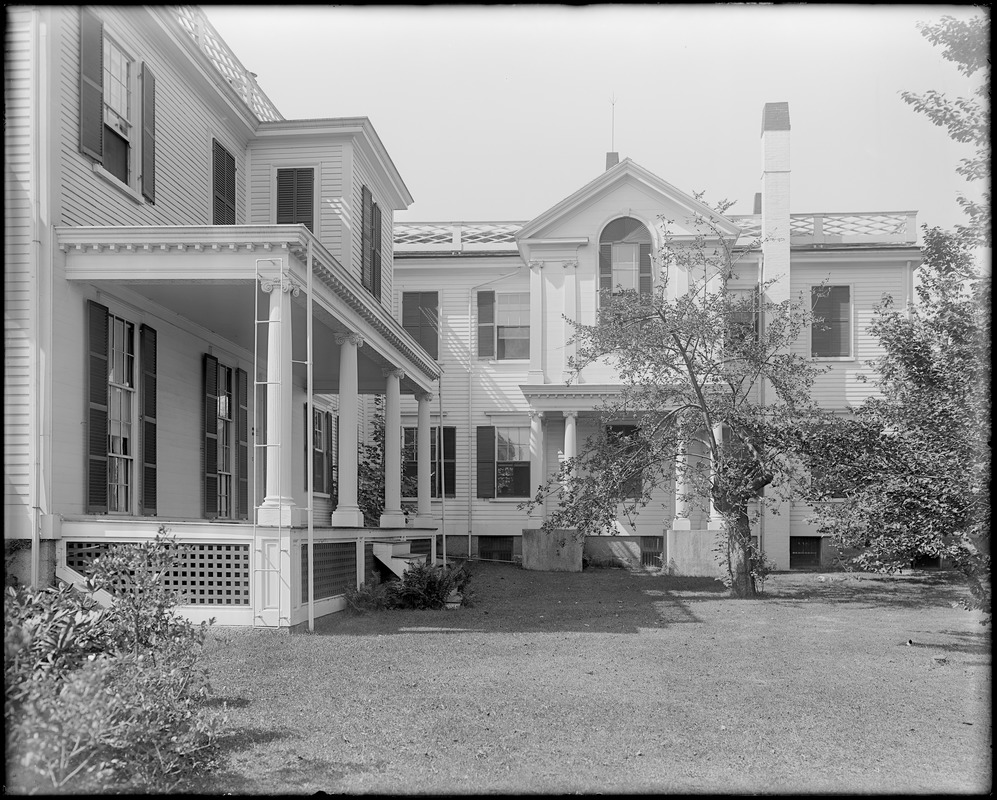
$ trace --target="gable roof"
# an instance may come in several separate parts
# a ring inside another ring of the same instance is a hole
[[[689,209],[690,214],[700,215],[712,221],[721,234],[736,238],[741,232],[741,228],[700,201],[663,180],[628,158],[627,157],[569,196],[524,225],[517,235],[518,240],[531,238],[561,219],[570,216],[574,211],[597,195],[608,191],[615,185],[631,180],[642,184],[651,190]]]

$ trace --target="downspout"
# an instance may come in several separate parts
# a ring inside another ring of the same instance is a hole
[[[308,456],[307,460],[306,489],[308,500],[308,537],[307,542],[308,568],[308,631],[314,634],[314,604],[315,600],[314,585],[315,562],[314,555],[314,459],[313,451],[314,420],[313,347],[313,309],[312,305],[313,275],[312,259],[313,255],[313,237],[309,237],[308,241],[306,259],[307,287],[306,358],[306,377],[307,409],[305,428]]]
[[[468,366],[468,420],[467,439],[469,458],[471,452],[474,440],[473,431],[473,380],[476,361],[475,353],[476,325],[472,324],[473,300],[476,292],[481,288],[519,274],[524,264],[520,263],[515,271],[500,276],[472,287],[468,290],[468,348],[467,352]],[[471,463],[469,459],[469,476],[467,498],[467,560],[471,559],[473,505],[473,495],[471,489]]]

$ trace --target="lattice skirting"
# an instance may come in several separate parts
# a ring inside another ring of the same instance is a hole
[[[163,586],[178,590],[183,597],[182,603],[186,605],[205,605],[248,606],[250,602],[250,544],[197,543],[180,545],[180,557],[176,566],[164,576]],[[91,573],[93,561],[108,550],[111,542],[66,541],[66,566],[87,577]]]
[[[357,543],[351,541],[335,542],[317,542],[313,544],[315,564],[314,583],[316,600],[342,595],[349,588],[356,586],[357,568]],[[301,603],[308,602],[308,544],[301,544]]]

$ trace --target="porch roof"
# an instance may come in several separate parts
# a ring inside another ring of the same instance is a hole
[[[65,277],[72,281],[124,285],[210,329],[236,340],[236,332],[220,330],[222,314],[245,299],[245,307],[251,309],[258,279],[276,272],[271,260],[280,258],[293,285],[303,294],[309,280],[305,267],[311,255],[314,313],[332,329],[357,332],[366,337],[393,367],[406,369],[411,391],[425,390],[442,374],[439,366],[375,297],[302,225],[232,225],[223,226],[56,226],[56,243],[65,260]],[[240,344],[252,350],[252,334],[243,325]]]

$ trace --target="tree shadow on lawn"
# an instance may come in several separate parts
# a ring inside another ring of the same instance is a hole
[[[695,598],[716,599],[727,593],[722,583],[714,579],[631,572],[624,569],[592,569],[581,572],[533,572],[512,564],[471,562],[473,606],[450,610],[397,610],[370,612],[362,614],[349,610],[315,620],[315,633],[319,635],[344,635],[495,632],[518,633],[562,632],[635,634],[647,629],[658,629],[675,624],[701,621],[690,609],[687,601]]]

